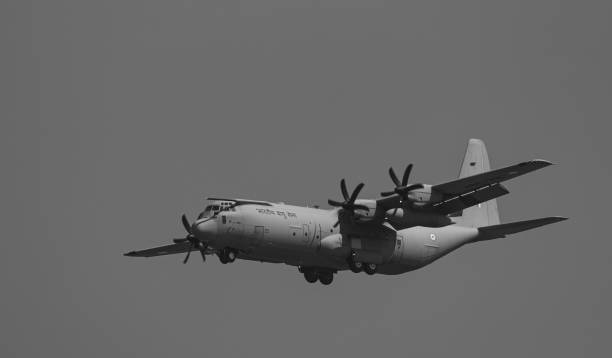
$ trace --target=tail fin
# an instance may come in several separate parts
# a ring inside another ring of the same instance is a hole
[[[466,209],[455,220],[462,225],[472,227],[481,227],[494,225],[498,225],[500,222],[498,207],[495,199],[494,199]],[[490,166],[488,154],[484,142],[479,139],[470,139],[467,148],[463,162],[460,171],[459,178],[461,178],[490,171]]]
[[[508,235],[532,229],[542,226],[566,220],[568,219],[564,217],[548,217],[546,218],[536,219],[517,222],[483,227],[479,227],[479,235],[473,242],[489,240],[500,238],[502,238]]]

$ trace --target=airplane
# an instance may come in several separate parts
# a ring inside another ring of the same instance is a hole
[[[331,208],[308,207],[254,200],[211,197],[209,204],[193,223],[184,214],[181,218],[187,237],[175,239],[173,244],[137,251],[131,251],[123,255],[133,257],[150,257],[186,253],[183,263],[187,263],[192,251],[197,250],[205,262],[207,255],[217,255],[222,264],[232,263],[237,259],[274,263],[283,263],[297,267],[307,282],[329,285],[339,271],[364,272],[368,274],[398,275],[424,267],[466,244],[496,239],[568,219],[556,216],[501,224],[496,199],[510,192],[500,183],[551,165],[548,161],[536,159],[492,171],[484,141],[470,138],[458,179],[435,185],[408,182],[413,164],[407,166],[400,181],[392,167],[388,171],[395,188],[382,192],[378,199],[357,199],[365,184],[359,183],[350,194],[344,178],[340,184],[343,201],[327,200]]]

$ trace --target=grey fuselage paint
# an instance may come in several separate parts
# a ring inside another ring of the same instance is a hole
[[[214,248],[232,247],[239,250],[239,258],[249,260],[276,263],[283,263],[294,266],[326,268],[340,271],[348,269],[347,258],[350,252],[354,252],[368,262],[378,263],[378,273],[391,275],[404,273],[425,266],[476,238],[479,229],[452,225],[441,227],[429,227],[417,226],[397,231],[390,230],[385,233],[378,231],[378,235],[357,231],[353,233],[340,233],[340,226],[333,227],[338,220],[338,211],[281,204],[275,204],[271,206],[249,205],[238,206],[234,211],[222,211],[214,218],[217,228],[215,236],[207,239]]]

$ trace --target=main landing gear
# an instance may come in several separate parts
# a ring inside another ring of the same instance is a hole
[[[348,265],[350,270],[355,273],[360,273],[358,272],[364,271],[366,274],[371,275],[375,274],[377,270],[377,264],[371,263],[365,263],[358,261],[354,260],[354,256],[352,253],[347,260]]]
[[[300,267],[299,269],[303,274],[306,281],[310,283],[314,283],[318,281],[324,285],[328,285],[333,282],[333,278],[334,272],[327,270],[318,270],[314,268],[306,268]]]
[[[230,263],[234,262],[237,257],[237,251],[234,249],[229,248],[225,248],[220,250],[217,254],[221,263],[224,264]]]

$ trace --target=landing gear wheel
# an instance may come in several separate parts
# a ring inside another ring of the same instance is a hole
[[[331,272],[320,272],[319,275],[319,281],[324,285],[328,285],[332,283],[333,279],[333,273]]]
[[[377,267],[377,265],[372,263],[370,263],[364,265],[364,270],[368,275],[372,275],[376,273]]]
[[[358,273],[362,271],[364,267],[363,263],[358,261],[356,262],[354,261],[352,257],[351,256],[348,260],[348,264],[351,271],[355,273]]]
[[[303,273],[304,277],[308,283],[315,283],[319,278],[319,276],[317,272],[313,270],[305,270]]]
[[[222,264],[227,264],[228,262],[228,260],[224,252],[222,251],[217,254],[217,255],[219,259]]]
[[[231,249],[227,249],[226,257],[228,262],[231,263],[235,261],[237,256],[237,254],[235,250]]]
[[[221,250],[220,250],[217,255],[218,255],[219,259],[222,264],[225,264],[234,262],[237,256],[237,254],[235,250],[229,248],[225,248]]]

